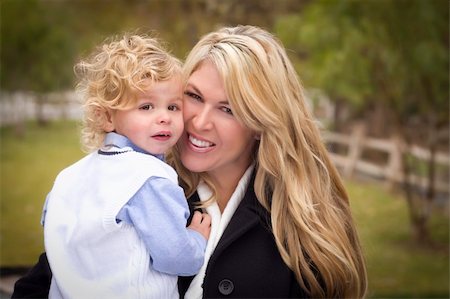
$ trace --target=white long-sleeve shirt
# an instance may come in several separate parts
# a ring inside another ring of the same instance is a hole
[[[225,208],[222,214],[216,202],[206,208],[206,212],[211,216],[211,229],[205,253],[205,261],[199,272],[192,281],[185,295],[185,298],[190,299],[200,299],[203,295],[203,290],[202,286],[205,275],[208,262],[218,243],[223,233],[243,198],[251,177],[253,171],[254,165],[251,165],[246,171],[240,180],[235,190]],[[211,191],[205,183],[200,183],[197,188],[197,192],[201,201],[207,201],[211,196]]]

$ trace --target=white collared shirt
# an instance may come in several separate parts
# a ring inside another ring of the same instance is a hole
[[[192,281],[185,295],[185,298],[192,299],[202,298],[203,294],[203,290],[202,286],[206,270],[209,260],[221,237],[224,231],[231,219],[244,196],[254,168],[254,164],[252,164],[246,171],[240,180],[237,186],[225,208],[222,214],[216,201],[206,208],[206,212],[211,216],[211,230],[205,253],[204,263],[199,272]],[[197,188],[197,192],[201,201],[203,202],[207,200],[211,197],[212,192],[208,186],[202,181]]]

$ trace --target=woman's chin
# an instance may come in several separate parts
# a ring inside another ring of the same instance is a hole
[[[190,171],[195,173],[204,172],[206,171],[206,167],[203,165],[202,161],[197,160],[199,159],[194,159],[190,157],[185,156],[183,157],[182,155],[181,160],[181,161],[184,167]]]

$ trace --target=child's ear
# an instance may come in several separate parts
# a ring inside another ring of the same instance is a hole
[[[115,130],[112,113],[110,110],[106,109],[104,110],[98,111],[100,117],[99,117],[103,123],[103,130],[106,132],[111,132]]]

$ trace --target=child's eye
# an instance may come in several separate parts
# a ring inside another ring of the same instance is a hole
[[[200,96],[194,93],[187,91],[186,91],[183,93],[189,97],[193,98],[195,100],[200,101],[203,99]]]
[[[153,109],[153,105],[150,104],[146,104],[141,106],[138,108],[141,110],[149,110]]]
[[[169,111],[179,111],[180,109],[181,108],[177,105],[169,105],[168,108]]]

